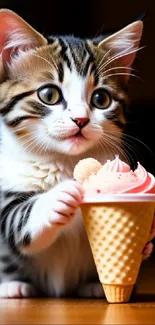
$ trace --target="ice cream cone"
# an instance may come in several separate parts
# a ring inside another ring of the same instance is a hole
[[[81,206],[85,226],[97,269],[100,281],[103,286],[107,300],[112,303],[129,301],[133,287],[136,281],[141,263],[142,259],[142,251],[148,240],[154,214],[155,204],[153,196],[145,194],[142,199],[138,196],[126,195],[116,195],[112,196],[104,195],[98,196],[97,201],[87,198]]]

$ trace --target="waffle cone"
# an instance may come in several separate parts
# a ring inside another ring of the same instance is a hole
[[[125,302],[129,301],[132,291],[134,283],[135,284],[138,274],[142,259],[142,251],[148,240],[154,214],[155,202],[107,202],[103,203],[85,203],[81,205],[82,212],[85,226],[99,277],[104,289],[106,297],[109,302]]]

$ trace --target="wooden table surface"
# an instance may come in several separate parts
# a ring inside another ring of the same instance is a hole
[[[74,324],[121,324],[155,324],[155,302],[145,302],[122,304],[108,304],[105,300],[91,299],[87,300],[83,299],[74,300],[76,299],[14,299],[6,300],[0,300],[0,324],[56,324],[67,324],[65,325]]]
[[[132,296],[131,302],[127,304],[109,304],[103,299],[46,299],[0,299],[0,324],[18,324],[22,325],[27,324],[52,324],[56,325],[83,324],[91,324],[95,325],[100,324],[111,325],[120,324],[135,324],[133,325],[142,324],[150,324],[155,325],[155,249],[151,258],[144,262],[142,264],[136,285],[135,292]]]

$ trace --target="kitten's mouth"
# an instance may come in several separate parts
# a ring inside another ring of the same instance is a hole
[[[58,137],[57,135],[57,139],[59,139],[61,141],[69,140],[72,141],[86,139],[86,137],[82,134],[81,130],[77,130],[79,131],[73,133],[72,131],[72,133],[67,135],[62,135],[60,133]]]
[[[76,134],[69,136],[68,139],[75,139],[84,138],[85,139],[84,135],[80,132],[82,131],[80,129]]]
[[[82,132],[81,134],[81,130],[80,130],[73,136],[77,137],[82,136],[83,138]]]

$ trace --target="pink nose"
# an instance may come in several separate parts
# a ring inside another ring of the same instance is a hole
[[[81,128],[82,128],[89,123],[89,118],[85,117],[87,118],[78,117],[73,119],[71,118],[74,123],[77,124],[78,127]]]

